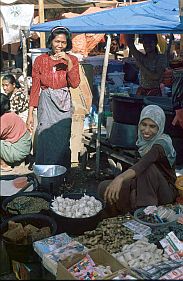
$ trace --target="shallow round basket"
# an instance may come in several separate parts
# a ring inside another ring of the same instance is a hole
[[[40,260],[39,256],[36,253],[33,248],[33,247],[32,243],[27,244],[15,243],[9,241],[2,236],[8,229],[8,223],[9,221],[13,221],[17,223],[22,223],[23,227],[29,224],[39,228],[44,227],[50,227],[51,233],[51,235],[55,235],[57,231],[57,225],[54,219],[48,216],[39,214],[31,214],[29,215],[21,215],[10,218],[3,222],[0,227],[0,230],[3,242],[5,245],[9,258],[16,261],[25,263],[34,262]]]
[[[182,197],[183,199],[183,176],[178,176],[175,184],[177,189],[178,189],[178,190],[180,197]]]
[[[156,227],[165,226],[170,224],[174,221],[176,220],[167,221],[169,222],[159,223],[150,223],[143,220],[138,217],[142,214],[143,214],[143,210],[146,208],[141,208],[137,209],[134,213],[134,219],[140,223],[144,224],[153,228]]]
[[[17,215],[21,215],[21,214],[18,210],[9,208],[7,207],[8,203],[9,203],[14,199],[18,197],[26,196],[27,197],[36,197],[41,198],[49,202],[51,201],[52,197],[51,195],[45,192],[40,192],[37,191],[33,192],[24,192],[20,194],[20,193],[7,197],[3,200],[2,205],[2,209],[5,217],[9,217]],[[40,212],[36,212],[39,213],[42,211],[40,209]]]
[[[50,206],[50,210],[54,217],[56,222],[57,222],[57,232],[60,233],[65,232],[72,235],[80,235],[84,233],[86,231],[90,231],[95,229],[100,221],[102,212],[105,207],[105,205],[104,201],[95,194],[86,194],[85,192],[86,195],[93,196],[102,203],[102,209],[95,215],[90,217],[82,218],[75,218],[65,217],[58,214],[54,212],[51,208],[51,203]],[[78,193],[74,193],[72,194],[67,194],[63,195],[64,198],[77,199],[79,199],[84,196],[84,194]]]

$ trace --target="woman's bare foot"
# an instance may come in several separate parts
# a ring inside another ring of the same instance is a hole
[[[0,161],[0,165],[1,171],[6,171],[4,172],[12,171],[12,167],[8,165],[7,165],[5,161],[1,159]]]

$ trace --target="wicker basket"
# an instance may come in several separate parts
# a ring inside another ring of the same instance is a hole
[[[183,176],[178,176],[176,182],[176,187],[178,190],[180,197],[182,197],[183,199]]]

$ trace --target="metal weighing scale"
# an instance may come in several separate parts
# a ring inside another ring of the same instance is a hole
[[[56,189],[58,189],[64,181],[64,176],[67,170],[64,166],[58,165],[33,165],[33,172],[35,173],[38,183],[38,189],[44,191],[48,191],[51,195],[55,195],[56,193]]]

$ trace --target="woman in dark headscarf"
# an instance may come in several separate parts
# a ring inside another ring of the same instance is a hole
[[[48,41],[50,49],[50,52],[37,57],[33,65],[32,76],[32,87],[30,95],[29,109],[29,113],[27,121],[27,128],[32,131],[33,127],[33,110],[38,107],[38,118],[36,156],[36,164],[57,165],[55,164],[62,165],[69,169],[71,164],[70,153],[71,119],[72,112],[71,103],[71,98],[69,89],[70,87],[77,88],[80,82],[78,59],[67,52],[72,49],[71,33],[66,27],[54,27],[51,32]]]
[[[136,209],[136,208],[151,205],[161,205],[175,202],[177,191],[175,185],[176,178],[175,169],[175,165],[176,153],[172,144],[171,138],[166,134],[164,134],[165,118],[164,111],[158,106],[154,105],[150,105],[143,108],[140,118],[138,128],[138,137],[137,144],[141,158],[137,163],[124,172],[119,175],[112,181],[105,181],[100,183],[98,190],[99,194],[104,197],[108,204],[106,209],[108,217],[109,216],[115,215]]]

